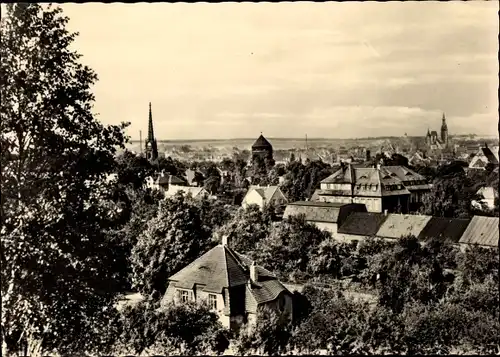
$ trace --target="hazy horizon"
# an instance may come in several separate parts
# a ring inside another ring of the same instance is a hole
[[[103,123],[116,124],[124,120],[132,123],[126,133],[136,140],[147,134],[148,103],[152,102],[155,133],[158,140],[204,140],[256,138],[262,131],[265,137],[309,138],[340,139],[397,136],[423,136],[428,129],[440,131],[442,112],[446,114],[450,134],[498,135],[498,2],[365,2],[323,3],[301,2],[297,3],[209,3],[62,4],[63,12],[70,18],[69,29],[80,33],[73,47],[83,55],[81,61],[95,70],[99,78],[94,90],[96,98],[95,109]]]

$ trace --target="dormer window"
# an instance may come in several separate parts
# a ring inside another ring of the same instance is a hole
[[[213,294],[208,294],[208,304],[211,310],[217,310],[217,295]]]
[[[190,301],[194,301],[194,296],[193,292],[188,290],[178,289],[177,292],[178,298],[180,302],[186,303]]]

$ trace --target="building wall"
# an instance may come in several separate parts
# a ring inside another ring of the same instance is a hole
[[[378,197],[354,197],[353,202],[353,203],[357,203],[364,204],[366,207],[368,212],[382,213],[382,199]]]
[[[178,295],[178,291],[188,291],[195,302],[200,303],[203,301],[208,301],[209,294],[217,295],[217,310],[216,312],[221,322],[225,327],[230,328],[230,318],[224,314],[225,303],[223,294],[203,291],[201,287],[195,286],[195,289],[188,289],[178,288],[171,282],[168,286],[165,294],[160,305],[164,306],[169,303],[182,303]]]
[[[254,204],[259,206],[262,209],[264,205],[264,201],[261,195],[254,190],[250,191],[252,192],[247,193],[247,194],[244,198],[242,204],[243,207],[246,208],[250,205]]]
[[[339,190],[351,192],[351,184],[347,183],[348,184],[336,183],[322,183],[321,182],[320,187],[322,190]]]

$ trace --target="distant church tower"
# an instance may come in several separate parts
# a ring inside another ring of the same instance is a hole
[[[446,122],[445,114],[443,113],[442,119],[441,134],[441,139],[442,143],[446,146],[448,146],[448,130]]]
[[[157,142],[154,136],[153,123],[152,117],[151,102],[149,104],[149,113],[148,132],[148,136],[145,145],[146,154],[146,158],[151,161],[156,160],[158,157]]]

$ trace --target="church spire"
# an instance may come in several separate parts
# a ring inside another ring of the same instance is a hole
[[[158,158],[158,156],[157,143],[154,135],[153,122],[152,116],[151,101],[149,104],[149,110],[148,131],[148,136],[146,142],[146,158],[149,160],[154,160]]]
[[[149,113],[148,132],[148,136],[147,141],[151,141],[150,142],[154,141],[154,135],[153,124],[152,115],[151,102],[149,102]]]

